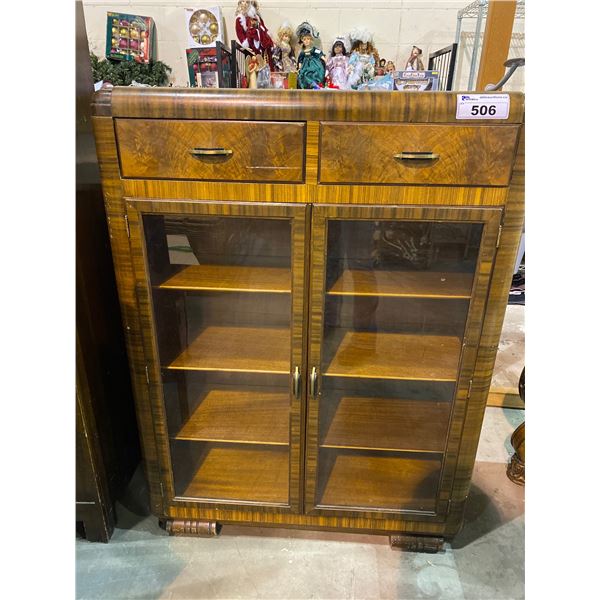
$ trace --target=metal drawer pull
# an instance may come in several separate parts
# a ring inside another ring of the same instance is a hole
[[[233,150],[222,148],[205,148],[197,147],[190,150],[190,154],[195,157],[210,156],[230,156],[233,154]]]
[[[394,158],[398,160],[430,160],[430,161],[439,159],[441,155],[431,152],[403,152],[394,155]]]
[[[300,398],[300,371],[298,366],[296,366],[294,370],[293,379],[293,391],[294,395],[297,399]]]
[[[309,384],[309,389],[311,397],[315,397],[316,391],[317,378],[318,376],[316,367],[313,367],[311,371],[310,379]]]

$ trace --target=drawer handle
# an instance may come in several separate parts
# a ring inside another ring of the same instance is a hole
[[[233,154],[233,150],[222,148],[205,148],[197,147],[190,150],[190,154],[195,157],[214,156],[230,156]]]
[[[403,152],[394,155],[394,158],[398,160],[427,160],[431,161],[439,159],[440,155],[432,152]]]

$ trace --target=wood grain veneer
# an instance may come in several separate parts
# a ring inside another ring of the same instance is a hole
[[[460,338],[452,336],[415,335],[396,333],[342,330],[336,332],[325,342],[335,348],[335,352],[329,361],[326,360],[325,376],[440,381],[454,381],[456,378],[461,346]]]
[[[257,181],[301,182],[303,178],[304,156],[304,123],[290,123],[164,120],[132,119],[117,119],[115,123],[121,163],[122,176],[128,178],[147,178],[215,180],[252,182]],[[192,156],[191,151],[196,147],[225,149],[231,152],[231,156]]]
[[[185,497],[213,499],[248,502],[273,503],[287,504],[288,498],[288,467],[289,455],[287,449],[275,447],[265,448],[219,445],[208,445],[202,459],[201,464],[194,476],[181,495]]]
[[[288,391],[274,392],[257,389],[235,388],[237,389],[212,389],[206,394],[174,438],[180,440],[212,441],[278,445],[287,445],[289,441],[289,424],[290,400]]]
[[[320,448],[350,448],[370,450],[398,450],[420,452],[444,452],[447,429],[451,406],[449,402],[439,402],[390,398],[343,396],[332,409],[333,413],[321,441]],[[328,410],[323,406],[324,413]]]
[[[323,478],[322,487],[317,505],[320,508],[328,506],[336,507],[343,506],[374,509],[434,511],[436,494],[441,464],[439,457],[422,459],[401,457],[401,455],[330,450],[326,454],[322,467]]]
[[[369,270],[345,269],[326,293],[333,295],[397,297],[470,299],[473,277],[471,273],[434,272],[428,271],[417,272],[411,271],[386,271],[375,269]]]
[[[170,369],[230,371],[273,373],[290,373],[290,332],[288,328],[254,327],[224,327],[208,326],[198,335],[176,359],[166,367]]]
[[[322,123],[321,129],[320,174],[319,179],[321,183],[429,184],[442,185],[507,185],[510,178],[515,145],[519,126],[464,126],[351,123]],[[440,156],[435,160],[399,160],[393,157],[402,152],[432,152]],[[347,152],[348,148],[353,146],[364,150],[357,152]]]
[[[188,266],[159,284],[158,288],[165,289],[199,291],[204,290],[242,292],[248,292],[291,293],[291,274],[289,268],[243,266],[233,265],[207,265],[192,265]]]

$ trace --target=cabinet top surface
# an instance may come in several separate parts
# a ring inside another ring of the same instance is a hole
[[[454,123],[468,125],[494,125],[522,123],[524,118],[524,94],[517,92],[510,93],[510,111],[507,119],[456,120],[457,98],[460,94],[473,94],[473,92],[370,92],[326,90],[269,90],[174,88],[147,88],[115,87],[101,90],[94,95],[92,109],[95,116],[130,117],[134,118],[197,119],[285,120],[310,120],[436,123]]]

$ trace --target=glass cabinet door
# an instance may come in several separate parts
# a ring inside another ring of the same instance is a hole
[[[494,209],[445,209],[441,208],[320,206],[313,208],[311,295],[311,314],[307,448],[306,509],[317,515],[330,511],[391,512],[414,511],[434,515],[439,511],[439,500],[449,496],[443,485],[445,472],[452,468],[461,427],[453,413],[458,395],[474,368],[474,353],[463,352],[466,347],[476,348],[495,249],[501,211]]]
[[[304,287],[304,252],[305,206],[166,202],[133,201],[127,205],[142,317],[146,321],[145,344],[152,354],[151,379],[155,390],[155,430],[166,466],[165,484],[171,501],[231,504],[250,504],[294,508],[299,500],[301,390],[299,380],[302,363],[302,295]]]

